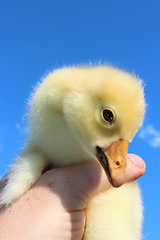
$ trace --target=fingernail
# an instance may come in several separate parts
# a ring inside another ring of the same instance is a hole
[[[128,157],[134,164],[136,166],[139,168],[141,168],[141,169],[145,167],[145,163],[142,158],[134,154],[129,154],[127,155]]]

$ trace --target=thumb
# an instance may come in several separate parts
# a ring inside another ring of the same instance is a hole
[[[127,157],[127,165],[125,171],[125,179],[124,183],[130,182],[135,180],[142,176],[144,174],[146,167],[145,163],[143,159],[137,155],[133,154],[128,154]],[[98,194],[103,191],[108,189],[113,186],[109,183],[109,182],[107,177],[104,171],[100,165],[101,171],[99,170],[101,173],[101,176],[99,181],[96,187],[96,189],[94,189],[93,195],[92,197]],[[98,163],[97,164],[98,166]]]

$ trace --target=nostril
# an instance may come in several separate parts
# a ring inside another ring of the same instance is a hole
[[[120,162],[118,161],[116,161],[116,165],[119,166],[120,166]]]

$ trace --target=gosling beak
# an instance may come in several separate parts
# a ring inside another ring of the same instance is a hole
[[[104,149],[103,149],[98,146],[97,147],[97,153],[96,155],[99,161],[103,167],[111,184],[115,187],[119,187],[124,183],[125,177],[125,171],[126,163],[128,148],[128,142],[122,139],[119,139],[111,144],[108,148]]]

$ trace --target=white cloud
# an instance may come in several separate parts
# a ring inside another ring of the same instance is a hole
[[[23,134],[26,134],[28,132],[28,128],[25,126],[23,125],[25,124],[17,123],[16,122],[15,126],[18,131]]]
[[[24,129],[20,123],[16,123],[15,126],[19,132],[23,133],[24,131]]]
[[[148,124],[148,125],[141,128],[138,136],[142,139],[146,141],[147,141],[147,142],[150,146],[155,148],[160,147],[160,131],[156,130],[152,124]]]

